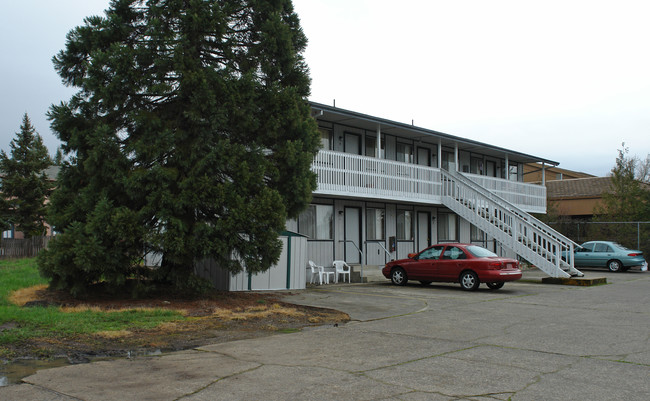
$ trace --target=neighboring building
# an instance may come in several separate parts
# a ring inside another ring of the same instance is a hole
[[[549,166],[539,163],[526,163],[524,166],[524,182],[534,183],[551,182],[549,181],[565,180],[583,178],[590,178],[595,176],[586,173],[563,169],[556,166]]]
[[[612,181],[611,177],[593,177],[589,178],[572,179],[557,181],[546,181],[547,193],[547,197],[549,204],[549,209],[553,209],[553,213],[563,217],[567,217],[571,219],[590,220],[593,216],[597,206],[601,205],[602,199],[602,195],[612,189]]]
[[[572,242],[527,214],[546,212],[546,186],[524,182],[526,164],[539,163],[543,168],[557,166],[557,162],[479,142],[326,105],[312,102],[311,106],[321,133],[322,149],[315,158],[312,169],[318,174],[318,184],[312,203],[300,217],[287,223],[287,229],[308,236],[308,259],[322,265],[331,265],[335,259],[363,266],[381,266],[391,259],[403,258],[434,243],[456,241],[480,244],[502,254],[519,255],[554,277],[581,274],[561,260],[561,251],[572,250]]]

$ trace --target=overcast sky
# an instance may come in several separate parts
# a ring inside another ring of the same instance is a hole
[[[650,154],[650,22],[650,2],[642,0],[485,1],[391,0],[293,0],[309,43],[305,56],[311,70],[312,84],[311,100],[338,107],[456,135],[557,161],[561,167],[598,175],[607,175],[623,141],[633,154],[643,158]],[[53,155],[59,143],[50,130],[45,114],[51,104],[69,99],[75,90],[63,86],[50,60],[65,44],[65,34],[83,21],[84,16],[103,14],[110,0],[25,0],[4,2],[0,20],[0,40],[1,46],[0,147],[9,152],[9,143],[19,129],[23,113],[27,112]]]

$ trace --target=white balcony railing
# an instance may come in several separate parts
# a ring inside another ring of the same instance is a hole
[[[440,203],[441,197],[441,179],[439,170],[423,166],[332,151],[320,151],[315,158],[311,168],[318,174],[318,186],[316,193],[321,194],[355,196],[369,198],[414,201],[430,203]]]
[[[311,169],[318,174],[318,187],[315,193],[317,194],[403,201],[431,204],[442,204],[442,186],[440,169],[400,162],[333,151],[320,151],[315,158]],[[468,178],[526,211],[543,213],[546,209],[546,188],[542,186],[476,175],[465,174]]]

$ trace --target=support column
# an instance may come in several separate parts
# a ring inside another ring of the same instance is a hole
[[[382,159],[381,148],[381,128],[379,124],[378,123],[376,132],[377,134],[377,139],[376,143],[377,147],[377,158]]]

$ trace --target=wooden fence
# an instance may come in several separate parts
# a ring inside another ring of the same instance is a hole
[[[51,236],[39,236],[26,239],[10,239],[4,238],[0,240],[0,259],[35,257],[39,251],[46,248],[50,240]]]

